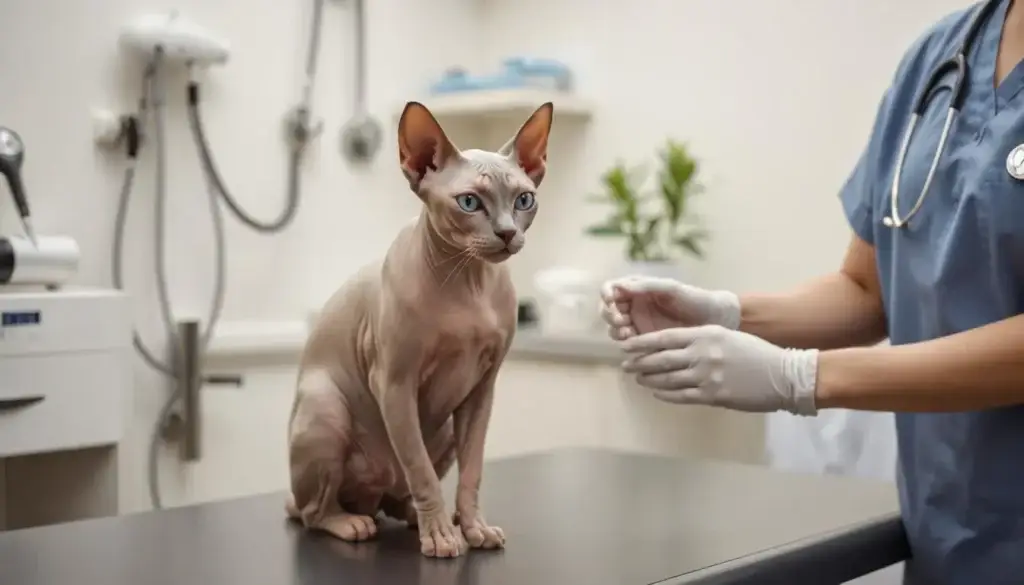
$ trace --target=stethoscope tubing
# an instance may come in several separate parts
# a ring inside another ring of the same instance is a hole
[[[966,95],[966,85],[968,77],[967,53],[975,42],[983,24],[999,4],[1000,0],[989,0],[978,9],[968,28],[963,41],[955,54],[938,65],[933,71],[924,87],[917,97],[899,150],[890,192],[890,213],[883,218],[883,225],[890,228],[898,229],[906,226],[909,221],[921,208],[925,199],[929,193],[953,125],[958,116]],[[950,103],[934,155],[923,185],[917,199],[907,215],[901,218],[899,214],[899,189],[906,157],[914,131],[925,112],[933,91],[950,72],[956,72],[952,85]]]

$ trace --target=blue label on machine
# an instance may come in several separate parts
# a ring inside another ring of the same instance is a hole
[[[38,325],[41,323],[41,316],[40,311],[6,311],[2,313],[2,327],[12,327]]]

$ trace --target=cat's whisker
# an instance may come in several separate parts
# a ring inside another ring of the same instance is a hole
[[[455,254],[445,256],[442,260],[438,261],[436,257],[436,251],[432,250],[432,246],[427,246],[429,257],[428,262],[432,269],[437,268],[447,263],[460,258],[466,253],[466,250],[462,250]]]
[[[460,272],[466,268],[469,264],[472,261],[481,259],[477,249],[472,246],[466,249],[469,249],[468,260],[463,263]]]
[[[467,250],[463,250],[457,253],[446,257],[439,262],[434,263],[431,267],[434,269],[439,268],[443,265],[451,261],[460,260],[467,254]]]
[[[451,256],[444,261],[442,263],[452,260],[457,260],[456,264],[452,268],[442,283],[441,287],[466,264],[474,258],[472,247],[468,247]]]
[[[431,268],[438,268],[443,265],[462,256],[463,252],[452,255],[446,256],[442,261],[437,261],[435,257],[430,259]]]
[[[457,276],[472,260],[476,259],[476,255],[472,252],[472,248],[467,248],[463,251],[466,253],[457,265],[450,271],[448,275],[441,284],[439,288],[443,288],[444,286],[452,276]]]

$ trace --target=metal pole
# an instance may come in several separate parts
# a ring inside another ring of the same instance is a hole
[[[179,390],[181,396],[184,427],[184,436],[182,446],[182,459],[186,461],[195,461],[201,458],[201,423],[200,392],[202,384],[200,346],[201,346],[199,321],[187,320],[178,323],[180,345],[181,367],[178,378]]]

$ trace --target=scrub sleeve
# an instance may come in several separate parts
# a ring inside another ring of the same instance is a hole
[[[885,182],[879,180],[876,162],[881,154],[880,144],[884,123],[890,117],[891,89],[886,91],[879,105],[871,135],[853,170],[841,188],[839,195],[845,215],[852,230],[859,238],[870,245],[874,245],[874,230],[886,212],[877,202],[887,201],[883,193],[879,193],[879,186]]]

